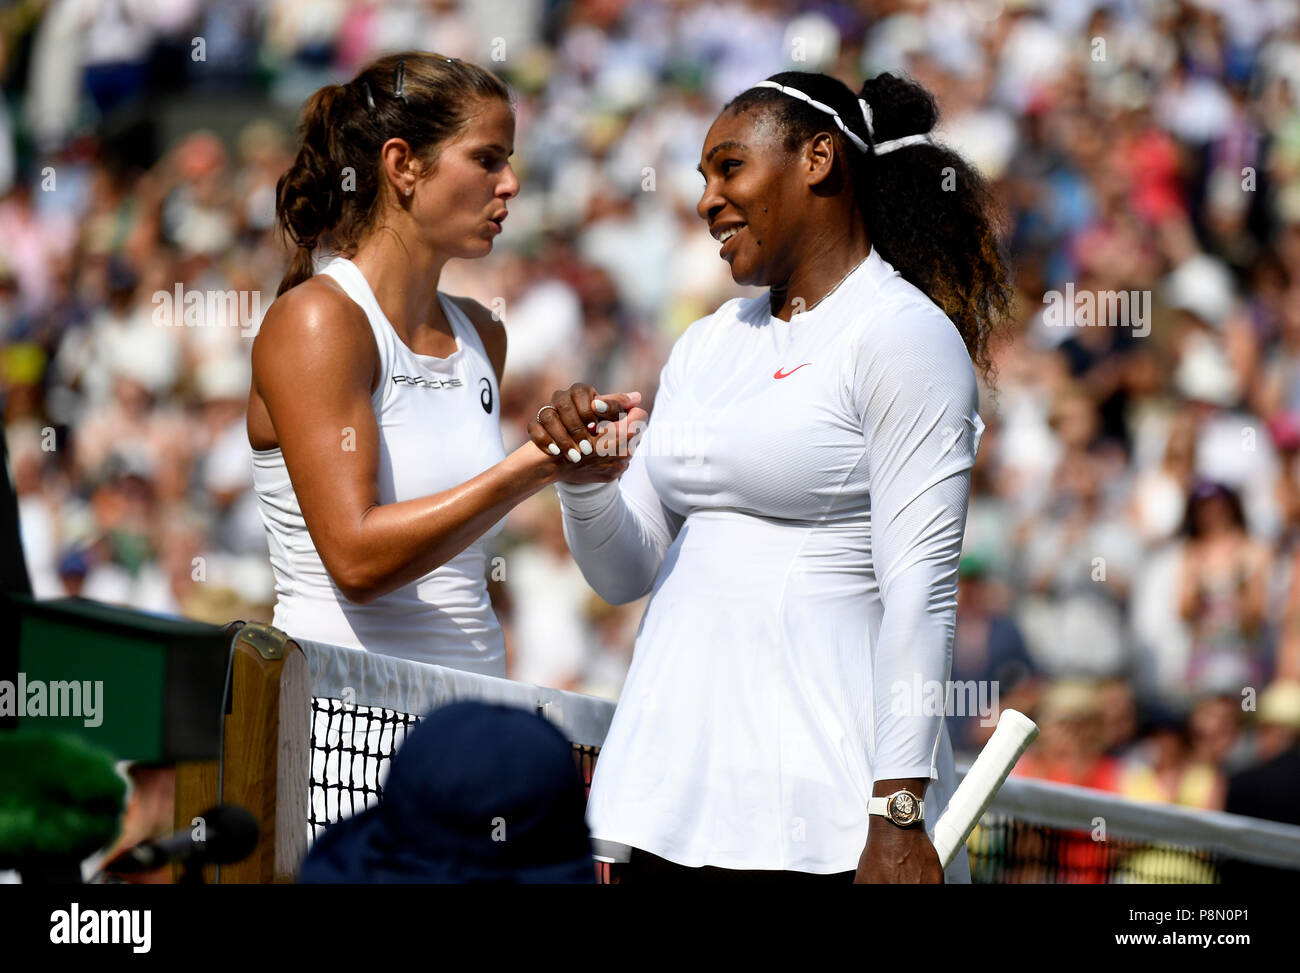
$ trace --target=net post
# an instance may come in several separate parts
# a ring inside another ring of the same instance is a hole
[[[310,724],[310,676],[305,654],[285,633],[259,622],[240,627],[232,646],[230,693],[225,721],[221,803],[243,805],[259,820],[260,840],[253,853],[239,863],[222,866],[215,879],[224,884],[262,884],[292,882],[305,851],[308,792],[308,731]],[[189,830],[202,811],[218,802],[218,763],[213,761],[178,765],[174,823],[177,830]],[[209,881],[215,880],[212,867],[204,870]]]

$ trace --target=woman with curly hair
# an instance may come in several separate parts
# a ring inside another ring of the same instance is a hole
[[[708,131],[699,166],[706,183],[698,208],[738,283],[768,287],[767,295],[730,301],[686,330],[663,369],[653,413],[626,474],[617,482],[559,486],[567,539],[590,584],[614,604],[650,595],[627,680],[595,773],[588,810],[594,839],[632,848],[621,880],[941,882],[945,876],[928,833],[955,787],[953,759],[943,720],[954,630],[958,568],[973,464],[981,436],[976,368],[988,377],[990,337],[1007,316],[1011,290],[985,184],[961,157],[931,140],[937,105],[924,88],[885,73],[856,92],[829,76],[791,72],[776,75],[732,99]],[[589,406],[595,391],[579,384],[560,394],[529,430],[539,448],[568,448],[572,430],[599,416]],[[964,853],[947,870],[948,881],[970,880]]]

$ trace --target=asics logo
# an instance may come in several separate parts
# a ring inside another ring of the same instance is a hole
[[[394,384],[421,388],[438,389],[457,388],[463,384],[459,378],[443,379],[428,379],[404,375],[394,375],[392,380]]]
[[[789,376],[799,369],[812,363],[804,363],[787,372],[783,372],[781,368],[777,369],[773,376],[776,379],[782,379]]]

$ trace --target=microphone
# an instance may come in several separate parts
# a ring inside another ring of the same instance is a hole
[[[183,864],[187,875],[201,877],[203,866],[209,864],[230,864],[240,861],[253,851],[259,841],[259,827],[256,818],[247,810],[236,805],[218,805],[202,813],[203,837],[195,838],[191,830],[183,830],[164,838],[143,842],[117,855],[102,868],[107,873],[128,874],[152,871],[170,863]]]

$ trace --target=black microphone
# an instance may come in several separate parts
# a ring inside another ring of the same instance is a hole
[[[230,864],[240,861],[253,851],[259,840],[258,821],[249,811],[236,805],[219,805],[200,814],[204,830],[202,839],[196,839],[191,830],[180,831],[165,838],[143,842],[117,855],[102,868],[107,873],[128,874],[152,871],[170,863],[182,863],[187,870],[198,869],[207,864]]]

